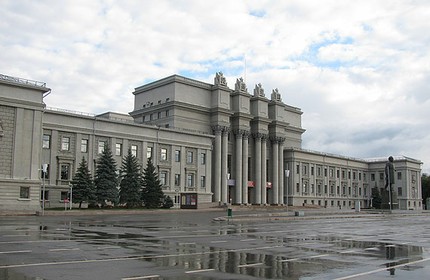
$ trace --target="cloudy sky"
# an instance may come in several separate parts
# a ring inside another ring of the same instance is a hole
[[[47,1],[1,0],[0,13],[0,73],[45,82],[53,91],[45,100],[48,106],[98,114],[106,111],[129,112],[133,110],[133,88],[173,74],[177,74],[211,83],[216,72],[223,71],[230,88],[234,88],[235,79],[243,76],[250,91],[260,82],[267,93],[278,87],[285,103],[303,109],[302,125],[306,130],[302,148],[360,158],[396,155],[403,155],[424,161],[423,171],[430,174],[430,18],[430,0],[345,0],[225,1],[149,0],[133,1],[57,0]]]

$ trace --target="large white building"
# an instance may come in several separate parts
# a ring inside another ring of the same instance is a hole
[[[90,171],[94,174],[95,161],[106,143],[110,145],[119,167],[124,153],[130,148],[144,167],[149,156],[155,164],[165,193],[175,198],[176,202],[184,206],[194,206],[204,203],[254,205],[312,205],[326,207],[353,208],[359,200],[364,207],[371,207],[371,188],[383,189],[385,159],[364,160],[310,151],[301,149],[301,136],[305,131],[301,125],[302,110],[283,103],[277,88],[266,94],[260,83],[250,93],[242,79],[237,79],[233,90],[229,88],[222,73],[217,73],[212,84],[174,75],[136,88],[133,93],[135,97],[134,110],[128,114],[122,114],[109,112],[97,116],[46,107],[42,97],[51,91],[44,83],[0,75],[0,210],[39,210],[41,203],[41,185],[45,186],[46,207],[59,207],[67,196],[71,179],[83,157],[89,162]],[[407,157],[395,157],[396,177],[395,189],[396,199],[401,209],[421,209],[421,162]],[[48,172],[45,178],[40,177],[41,164],[47,164]]]

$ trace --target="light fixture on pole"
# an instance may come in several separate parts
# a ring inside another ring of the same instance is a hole
[[[43,184],[42,189],[42,215],[44,215],[45,205],[45,179],[47,171],[48,165],[49,164],[42,164],[42,180]]]
[[[289,171],[288,169],[284,171],[285,177],[287,178],[286,183],[286,203],[287,211],[288,213],[288,208],[289,200],[288,202],[289,196],[289,181],[290,169]]]

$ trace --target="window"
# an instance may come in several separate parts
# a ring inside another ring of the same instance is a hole
[[[116,143],[115,146],[115,155],[117,156],[121,156],[122,154],[122,144],[120,143]]]
[[[187,154],[187,163],[193,163],[193,153],[192,151],[188,151]]]
[[[315,167],[311,166],[311,175],[314,176],[314,168]]]
[[[167,173],[166,171],[162,171],[161,173],[160,171],[160,179],[159,177],[161,185],[165,186],[167,181],[166,182],[167,178]]]
[[[105,146],[105,142],[103,141],[99,141],[98,144],[98,154],[102,154],[104,152]]]
[[[160,153],[160,160],[163,161],[167,161],[167,149],[165,148],[161,148]]]
[[[166,117],[168,117],[170,115],[170,111],[168,110],[165,111]]]
[[[61,191],[60,198],[63,202],[64,200],[69,199],[69,192],[67,191]]]
[[[296,166],[296,170],[297,174],[300,174],[300,166],[298,163]]]
[[[87,153],[88,151],[88,139],[82,139],[81,142],[81,152],[83,153]]]
[[[384,173],[382,172],[379,173],[380,177],[379,175],[380,179],[380,180],[384,180]]]
[[[69,180],[70,176],[69,178],[69,173],[70,165],[68,164],[61,164],[60,169],[60,179],[63,180]]]
[[[70,147],[70,138],[68,137],[62,137],[61,142],[61,150],[66,151],[68,151]]]
[[[45,149],[50,149],[50,145],[51,137],[50,135],[44,134],[43,137],[42,143],[42,147]]]
[[[152,147],[147,147],[147,159],[152,159]]]
[[[161,119],[161,112],[158,112],[157,114],[157,118],[160,119]]]
[[[206,186],[205,176],[201,176],[201,178],[200,182],[201,188],[205,188]]]
[[[175,150],[175,162],[180,162],[180,150]]]
[[[180,184],[180,174],[175,174],[175,186],[179,186]]]
[[[340,178],[340,170],[338,170],[340,169],[336,170],[336,177],[339,178]]]
[[[138,150],[138,146],[136,145],[131,145],[131,154],[135,157],[137,157]]]
[[[30,197],[30,187],[20,187],[20,199],[29,199]]]
[[[397,180],[402,180],[402,173],[401,172],[397,172]]]
[[[46,189],[44,193],[42,189],[40,195],[40,199],[41,201],[46,200],[44,201],[49,200],[49,191],[47,190]]]
[[[206,154],[205,153],[201,153],[200,164],[205,165],[206,163]]]
[[[189,187],[193,187],[194,185],[194,174],[188,174],[187,177],[187,186]]]
[[[375,181],[375,175],[373,172],[371,175],[371,181]]]

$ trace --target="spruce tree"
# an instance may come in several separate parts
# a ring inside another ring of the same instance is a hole
[[[96,191],[97,201],[102,207],[105,207],[107,202],[110,202],[116,205],[118,201],[118,180],[116,164],[111,151],[106,144],[100,157],[97,161],[96,174],[94,182],[96,187]]]
[[[127,155],[123,159],[121,168],[120,173],[121,182],[120,183],[120,193],[119,191],[120,199],[120,203],[125,204],[127,208],[133,208],[141,206],[142,203],[141,198],[141,193],[143,182],[142,176],[140,170],[140,166],[136,157],[132,153],[130,148]]]
[[[72,194],[72,199],[74,203],[79,203],[79,210],[81,207],[83,202],[87,202],[90,205],[94,204],[96,199],[95,194],[95,187],[89,170],[88,165],[84,157],[83,157],[81,162],[75,174],[71,183],[73,189]]]
[[[161,183],[159,179],[154,166],[150,158],[148,158],[147,166],[144,171],[143,182],[142,196],[142,200],[146,208],[157,208],[161,207],[164,196]]]

